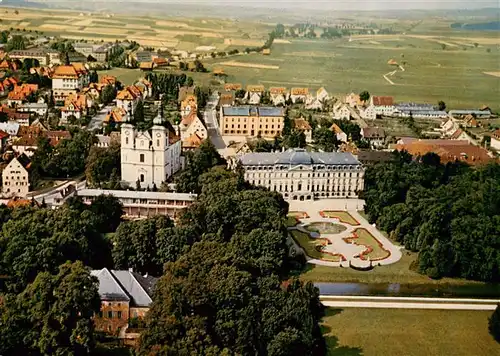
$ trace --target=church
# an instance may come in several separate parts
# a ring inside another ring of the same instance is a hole
[[[121,170],[122,182],[126,183],[131,187],[135,188],[138,180],[140,183],[141,188],[152,188],[154,184],[159,189],[161,184],[166,181],[182,168],[181,151],[181,140],[176,134],[165,127],[161,113],[154,119],[152,129],[145,131],[139,131],[131,123],[125,123],[121,125]]]

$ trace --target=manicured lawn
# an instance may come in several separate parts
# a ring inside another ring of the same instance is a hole
[[[305,229],[311,232],[316,232],[322,234],[338,234],[348,229],[345,226],[328,222],[313,222],[305,227]]]
[[[371,270],[367,271],[358,271],[351,268],[344,268],[315,265],[308,264],[306,269],[300,276],[301,280],[317,282],[334,282],[385,283],[416,284],[457,285],[481,284],[483,283],[458,279],[444,278],[440,280],[433,280],[410,269],[410,266],[416,261],[417,253],[404,252],[402,258],[398,262],[384,266],[378,266]]]
[[[286,225],[287,227],[291,227],[296,226],[298,222],[296,218],[292,216],[287,216]]]
[[[97,71],[99,76],[109,75],[114,76],[124,85],[131,85],[135,82],[140,78],[144,76],[144,73],[137,69],[118,68],[114,68],[110,70]]]
[[[341,222],[355,226],[359,225],[359,222],[347,212],[345,211],[324,211],[322,212],[325,217],[333,218],[337,218]]]
[[[496,343],[488,332],[487,321],[492,312],[486,311],[451,311],[429,310],[383,309],[353,308],[327,309],[327,315],[324,319],[323,330],[327,343],[329,356],[377,356],[381,355],[428,356],[467,356],[496,355],[500,354],[500,344]]]
[[[365,246],[371,249],[371,251],[363,255],[370,257],[371,260],[381,260],[387,258],[390,254],[390,252],[386,250],[382,247],[380,243],[370,232],[363,228],[359,228],[354,231],[355,237],[351,237],[343,240],[349,243],[353,243],[359,245]]]
[[[321,252],[316,249],[316,247],[321,246],[324,240],[310,238],[309,235],[295,230],[290,232],[296,243],[300,245],[304,250],[307,255],[312,258],[327,261],[335,262],[339,262],[341,257],[337,254],[336,256]]]

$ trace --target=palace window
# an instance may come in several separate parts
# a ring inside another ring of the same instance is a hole
[[[143,182],[144,182],[145,178],[144,179],[144,174],[141,174],[140,177],[140,181]]]
[[[140,162],[143,163],[144,161],[144,154],[140,154]]]

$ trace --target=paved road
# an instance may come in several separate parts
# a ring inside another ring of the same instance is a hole
[[[210,98],[207,104],[205,111],[203,112],[204,120],[207,126],[208,134],[211,141],[218,150],[225,150],[226,146],[221,136],[216,116],[216,106],[218,102],[218,96],[214,93]]]
[[[100,129],[102,128],[104,119],[108,113],[112,110],[113,106],[109,105],[107,106],[106,106],[97,113],[91,120],[87,128],[90,132],[96,129]]]
[[[423,309],[446,310],[495,310],[496,307],[500,300],[490,299],[440,298],[410,297],[381,297],[359,296],[320,296],[322,304],[328,307],[341,308],[375,308],[398,309]]]

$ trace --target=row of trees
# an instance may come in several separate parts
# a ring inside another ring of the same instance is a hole
[[[366,200],[365,210],[368,214],[371,222],[376,222],[381,229],[388,232],[393,239],[403,244],[406,249],[419,252],[418,259],[418,267],[421,272],[435,278],[446,276],[496,282],[500,281],[500,191],[500,165],[495,163],[482,167],[472,168],[462,163],[453,163],[441,164],[439,156],[432,153],[414,160],[406,153],[395,153],[395,161],[388,163],[380,164],[368,169],[365,178],[366,186],[364,196]]]

